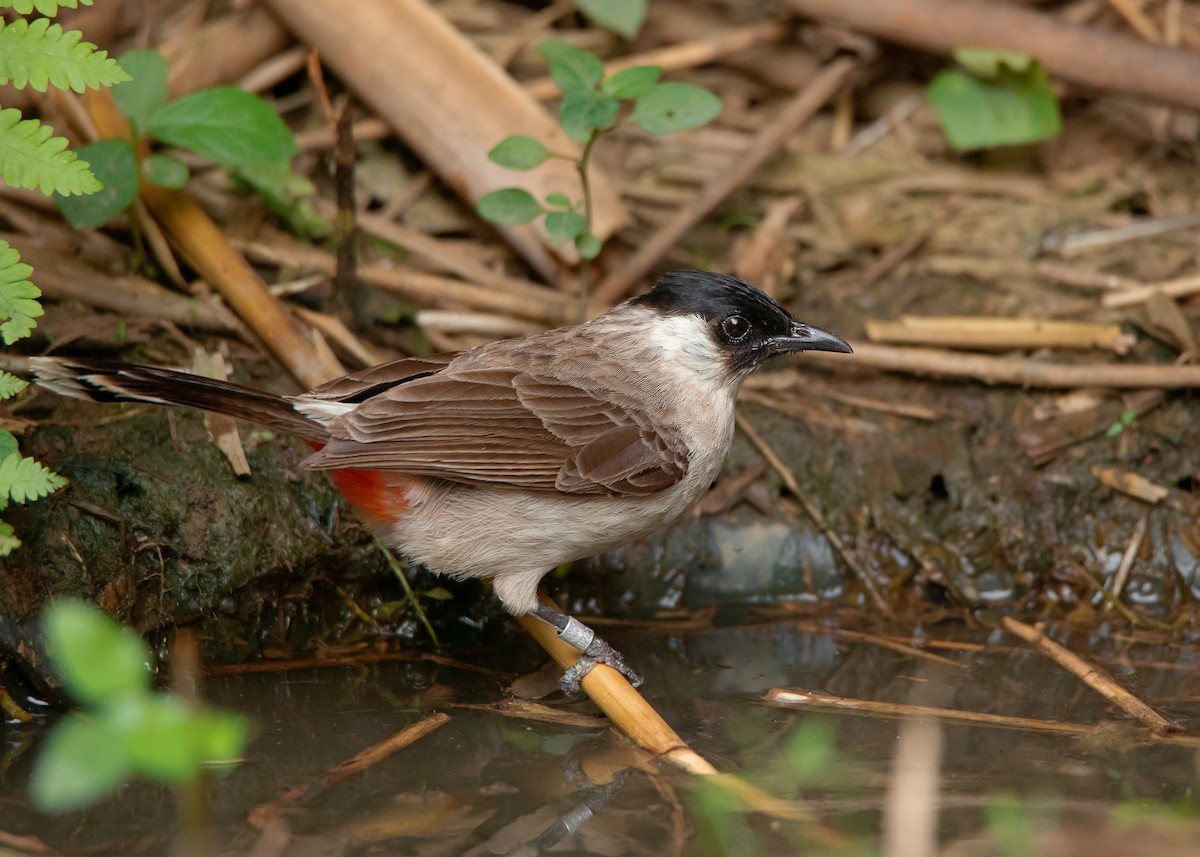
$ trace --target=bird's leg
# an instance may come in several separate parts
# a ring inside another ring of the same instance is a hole
[[[540,604],[531,612],[534,616],[555,628],[560,639],[577,649],[582,655],[564,674],[560,682],[560,688],[571,698],[579,697],[581,680],[599,663],[603,663],[615,669],[629,680],[634,687],[641,686],[643,677],[626,665],[622,656],[591,629],[575,618],[546,605]]]

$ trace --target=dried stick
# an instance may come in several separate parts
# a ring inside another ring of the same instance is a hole
[[[879,610],[886,615],[892,614],[890,608],[880,594],[873,579],[866,570],[848,550],[836,532],[830,527],[820,510],[810,499],[793,472],[740,413],[736,417],[737,425],[773,468],[779,473],[785,484],[829,542],[835,551],[852,571]]]
[[[1194,52],[1155,45],[1127,35],[1068,24],[1055,17],[1010,4],[991,3],[980,0],[876,0],[787,0],[788,7],[804,15],[826,20],[919,49],[948,54],[963,46],[992,50],[1007,50],[1038,58],[1051,73],[1091,87],[1144,97],[1153,101],[1200,109],[1200,58]]]
[[[1084,387],[1115,388],[1159,388],[1182,389],[1200,387],[1200,367],[1182,365],[1061,364],[1032,359],[1016,360],[937,349],[897,347],[853,342],[854,354],[852,359],[829,359],[817,351],[807,354],[805,359],[832,368],[853,368],[865,366],[912,375],[973,380],[989,384],[1012,384],[1033,388],[1066,389]]]
[[[1039,629],[1007,616],[1002,618],[1004,627],[1033,646],[1041,653],[1076,676],[1082,681],[1148,727],[1154,734],[1161,735],[1177,734],[1183,731],[1181,726],[1165,717],[1149,705],[1121,686],[1104,671],[1044,635]]]
[[[290,788],[277,799],[257,806],[251,810],[248,819],[251,825],[261,830],[285,808],[296,805],[311,795],[315,795],[361,773],[396,752],[412,744],[436,730],[450,720],[450,715],[438,712],[408,726],[386,739],[368,747],[354,756],[340,763],[318,777]]]
[[[858,699],[817,692],[774,688],[767,692],[761,700],[768,704],[785,708],[816,708],[895,717],[930,717],[951,721],[1064,735],[1083,736],[1096,732],[1097,726],[1016,716],[1011,716],[936,707]],[[1187,746],[1200,747],[1200,737],[1153,733],[1149,736],[1152,741]]]
[[[895,321],[868,320],[865,325],[868,337],[874,341],[907,344],[917,344],[976,350],[1000,350],[1036,348],[1105,349],[1125,354],[1135,338],[1123,333],[1118,325],[1112,325],[1044,319],[977,316],[905,316]]]
[[[622,267],[605,277],[593,290],[593,300],[598,303],[615,303],[627,293],[635,282],[644,276],[680,238],[730,194],[743,185],[758,168],[791,136],[848,82],[859,65],[859,60],[844,57],[832,61],[812,83],[798,93],[756,136],[748,148],[731,169],[714,177],[692,202],[682,208],[630,257]]]
[[[668,72],[703,65],[731,54],[762,44],[778,40],[786,31],[785,24],[775,21],[766,21],[721,31],[706,38],[692,40],[611,60],[605,63],[605,77],[634,66],[658,65]],[[536,99],[545,100],[556,98],[562,93],[549,76],[535,79],[524,84],[526,91]]]
[[[1108,308],[1117,308],[1130,306],[1146,302],[1158,294],[1173,299],[1187,297],[1200,292],[1200,273],[1156,283],[1150,283],[1112,291],[1101,298],[1101,305]]]

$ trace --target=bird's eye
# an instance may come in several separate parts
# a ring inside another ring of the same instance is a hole
[[[733,315],[724,319],[721,323],[721,330],[724,337],[731,342],[737,342],[743,339],[749,334],[751,327],[749,323],[744,317],[737,315]]]

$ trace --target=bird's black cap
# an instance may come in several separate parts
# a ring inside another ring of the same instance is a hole
[[[771,356],[795,351],[816,350],[850,353],[852,349],[839,335],[796,321],[783,306],[756,287],[731,276],[703,271],[686,270],[664,274],[650,292],[634,299],[632,303],[652,308],[664,315],[696,315],[708,322],[717,341],[726,352],[735,372],[749,371]]]

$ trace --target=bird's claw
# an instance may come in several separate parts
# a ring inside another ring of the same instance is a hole
[[[578,698],[581,694],[580,682],[598,664],[605,664],[616,670],[628,680],[633,687],[639,687],[644,681],[643,677],[626,664],[621,654],[600,638],[596,636],[573,665],[565,671],[560,681],[560,688],[570,699]]]

